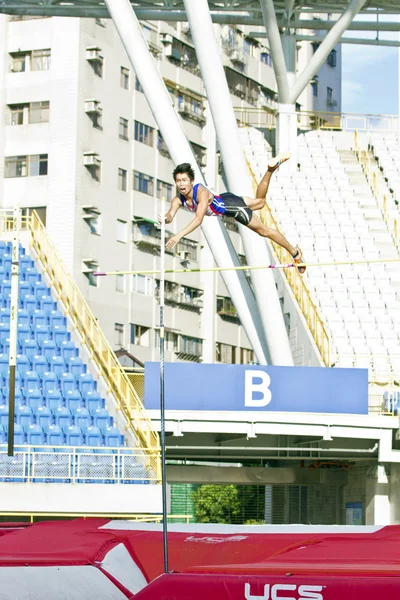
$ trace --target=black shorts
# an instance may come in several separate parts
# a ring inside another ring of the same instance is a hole
[[[226,209],[225,214],[227,216],[233,217],[235,220],[244,225],[248,225],[252,219],[253,211],[248,207],[243,198],[227,191],[226,193],[220,193],[220,197],[224,204]]]

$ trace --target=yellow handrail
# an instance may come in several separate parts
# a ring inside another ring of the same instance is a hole
[[[93,518],[118,519],[129,520],[146,523],[154,522],[160,524],[163,518],[162,515],[150,514],[126,513],[100,513],[96,512],[90,513],[70,512],[20,512],[0,511],[0,517],[4,517],[17,519],[24,518],[28,518],[30,523],[34,523],[35,518],[44,519],[42,518],[61,519],[71,519],[82,518],[84,519]],[[193,517],[193,515],[181,514],[169,514],[166,519],[173,521],[180,521],[184,520],[188,524]]]
[[[83,338],[107,385],[116,400],[118,409],[122,411],[145,454],[150,458],[157,452],[157,462],[158,476],[160,465],[158,455],[160,447],[158,435],[146,413],[144,406],[132,384],[120,364],[84,298],[78,286],[70,274],[57,252],[36,212],[33,213],[29,221],[29,226],[31,237],[31,244],[64,305],[76,328]]]
[[[386,194],[382,194],[378,184],[376,171],[373,170],[371,158],[366,150],[362,149],[359,142],[359,135],[357,131],[354,132],[354,151],[361,166],[375,198],[382,213],[384,220],[393,239],[394,244],[399,253],[400,251],[399,220],[390,213],[388,204],[391,203],[393,210],[397,210],[394,204]]]
[[[331,347],[330,338],[324,322],[314,301],[304,279],[299,273],[297,269],[284,269],[283,272],[291,288],[310,330],[325,366],[331,367]],[[278,223],[267,201],[265,206],[259,214],[261,219],[264,224],[279,231]],[[294,261],[289,252],[277,244],[272,242],[273,249],[278,263],[286,264]],[[258,187],[256,177],[249,161],[248,165],[252,178],[254,188]]]

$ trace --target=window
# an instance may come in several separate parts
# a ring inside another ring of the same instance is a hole
[[[189,142],[195,155],[197,162],[201,167],[205,167],[207,162],[206,149],[205,147],[201,146],[200,145],[193,142]]]
[[[262,51],[260,55],[260,61],[265,64],[272,67],[272,57],[268,52],[264,51]]]
[[[136,75],[135,84],[135,90],[141,93],[144,93],[144,90],[139,80]]]
[[[150,176],[134,170],[134,190],[153,196],[154,190],[154,179]]]
[[[100,182],[101,180],[101,170],[102,162],[99,157],[97,153],[89,152],[84,154],[83,163],[89,172],[91,176],[95,181]]]
[[[44,101],[42,102],[26,103],[22,104],[8,105],[10,116],[10,125],[18,125],[47,122],[49,121],[49,101]]]
[[[121,191],[127,191],[127,170],[119,168],[118,171],[118,189]]]
[[[117,241],[121,242],[126,243],[128,238],[128,226],[126,221],[120,220],[118,218],[117,223]]]
[[[5,157],[5,177],[9,178],[14,177],[36,176],[47,175],[48,171],[48,154],[42,154],[40,155],[17,156],[11,157]]]
[[[135,127],[134,138],[135,140],[153,147],[153,138],[154,128],[142,123],[135,121]]]
[[[157,180],[157,198],[159,199],[163,199],[169,202],[172,200],[172,193],[173,187],[171,184],[164,182],[160,180]]]
[[[34,211],[44,226],[46,226],[47,208],[42,206],[34,206],[36,207],[22,208],[21,209],[21,216],[24,217],[28,217],[32,215]]]
[[[120,323],[115,323],[114,328],[114,341],[116,346],[124,347],[124,325]]]
[[[98,270],[98,262],[94,259],[83,259],[83,265],[82,272],[86,277],[90,286],[94,287],[98,287],[99,283],[99,278],[93,274]]]
[[[231,364],[235,364],[236,360],[236,347],[227,344],[216,342],[216,361],[219,362]]]
[[[127,119],[120,117],[119,120],[119,138],[122,139],[127,140],[129,139],[128,132],[128,128],[129,124]]]
[[[327,64],[333,68],[337,66],[337,51],[333,49],[328,56],[327,60]]]
[[[49,101],[43,101],[41,102],[34,102],[29,105],[29,123],[43,123],[49,121]]]
[[[136,274],[132,274],[132,292],[135,293],[145,295],[153,296],[154,288],[154,281],[152,277]]]
[[[313,95],[314,97],[318,97],[319,87],[318,80],[314,80],[311,82],[312,92],[313,90]]]
[[[116,291],[122,293],[126,292],[125,291],[125,275],[116,275]]]
[[[227,297],[217,297],[217,314],[227,317],[231,317],[237,319],[238,317],[237,312],[231,298]]]
[[[134,324],[130,324],[130,343],[135,345],[144,346],[150,346],[150,328],[148,327]]]
[[[254,353],[251,349],[241,348],[240,349],[240,364],[250,364],[255,362],[255,357]]]
[[[101,231],[101,224],[100,217],[98,216],[94,216],[88,220],[89,230],[90,228],[90,233],[94,234],[95,235],[100,235]]]
[[[320,42],[314,42],[310,45],[312,45],[313,53],[315,53],[318,49],[320,45]]]
[[[16,73],[31,71],[50,70],[51,52],[49,48],[44,50],[40,50],[17,52],[9,53],[12,59],[11,72]]]
[[[329,105],[333,105],[333,89],[329,87],[327,87],[327,104]]]
[[[178,337],[178,347],[176,351],[179,353],[199,357],[201,357],[202,353],[202,348],[203,340],[183,335]]]
[[[121,66],[120,73],[120,85],[123,89],[128,90],[129,90],[129,84],[130,74],[129,69]]]
[[[158,132],[157,147],[158,150],[162,156],[169,159],[171,158],[166,144],[160,132]]]

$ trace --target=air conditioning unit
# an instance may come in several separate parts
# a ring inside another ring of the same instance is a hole
[[[164,44],[172,44],[173,40],[173,36],[171,34],[161,33],[160,36],[160,41]]]
[[[89,221],[94,218],[97,218],[101,213],[100,209],[98,207],[91,205],[83,205],[82,207],[83,215],[82,213],[82,218]]]
[[[187,251],[180,251],[179,254],[179,258],[181,262],[185,262],[189,260],[189,252]]]
[[[97,47],[87,47],[86,50],[86,60],[91,61],[99,61],[103,60],[103,58],[101,54],[101,49]]]
[[[86,274],[95,272],[98,268],[98,261],[94,259],[90,258],[85,258],[81,260],[83,264],[82,269],[82,273]]]
[[[103,111],[100,107],[100,101],[96,100],[85,100],[85,112],[88,113],[95,113],[99,114]]]
[[[334,107],[337,106],[338,103],[337,100],[333,99],[327,101],[327,105],[330,106]]]
[[[84,153],[84,160],[83,162],[84,166],[91,167],[98,167],[101,165],[101,161],[98,157],[98,153]]]
[[[233,50],[230,56],[231,61],[234,62],[244,64],[246,63],[246,59],[245,55],[243,51],[238,49],[234,49],[236,50]]]

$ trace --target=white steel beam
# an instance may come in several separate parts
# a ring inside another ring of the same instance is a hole
[[[203,177],[197,165],[195,156],[186,137],[182,124],[171,102],[170,97],[147,46],[139,23],[129,0],[106,0],[106,4],[134,69],[143,88],[146,97],[173,160],[177,164],[188,161],[195,165],[197,181],[205,183]],[[266,364],[268,354],[262,326],[254,296],[243,272],[225,271],[222,276],[237,310],[239,317],[260,364]],[[234,248],[223,224],[216,218],[204,218],[202,230],[219,267],[238,266],[239,262]]]
[[[358,38],[350,38],[342,37],[339,41],[340,44],[367,45],[375,46],[396,47],[400,47],[400,41],[392,40],[382,40]],[[322,36],[300,35],[296,35],[296,40],[301,41],[322,42],[325,38],[325,36],[321,37]]]
[[[294,104],[302,92],[321,67],[332,50],[360,10],[368,0],[351,0],[345,11],[329,32],[301,74],[300,74],[290,92],[290,102]]]
[[[270,50],[272,55],[274,68],[279,94],[280,102],[285,103],[289,102],[290,93],[289,82],[287,72],[287,66],[285,62],[285,58],[282,46],[281,38],[277,21],[273,0],[260,0],[264,23],[268,36]]]
[[[252,181],[241,143],[230,94],[220,57],[220,53],[216,40],[207,0],[184,0],[189,25],[207,94],[230,191],[242,196],[253,196]],[[271,364],[280,365],[293,365],[289,342],[272,271],[253,270],[251,276],[271,360]],[[249,264],[256,266],[270,263],[266,241],[244,226],[240,226],[240,233],[244,244],[246,256]]]

